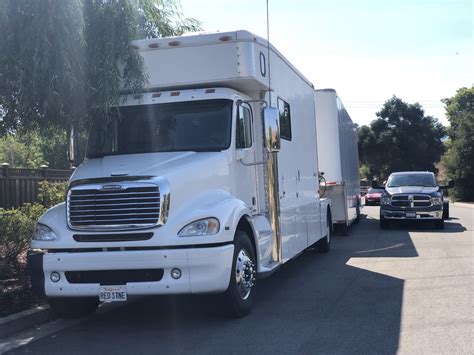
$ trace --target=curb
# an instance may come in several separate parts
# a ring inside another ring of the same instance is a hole
[[[452,203],[454,206],[470,208],[474,208],[474,203],[457,202],[452,202]]]
[[[54,317],[49,305],[43,305],[31,309],[0,318],[0,338],[6,338],[14,334],[26,329],[34,327],[35,325],[43,323],[48,321],[54,319]]]

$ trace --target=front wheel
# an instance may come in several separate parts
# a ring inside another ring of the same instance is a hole
[[[388,221],[382,216],[380,216],[380,228],[383,229],[388,229]]]
[[[445,226],[444,219],[439,219],[441,220],[436,220],[435,223],[435,228],[438,229],[444,229]]]
[[[97,297],[71,297],[67,298],[49,298],[48,302],[54,313],[60,318],[70,319],[83,317],[88,315],[94,313],[98,307],[100,302]]]
[[[234,251],[231,275],[228,289],[224,294],[224,299],[226,307],[230,312],[232,316],[239,318],[245,316],[250,313],[255,296],[256,278],[256,259],[253,247],[249,237],[244,231],[237,231],[234,242]]]

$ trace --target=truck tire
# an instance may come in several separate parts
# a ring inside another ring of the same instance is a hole
[[[449,212],[449,202],[444,204],[443,205],[443,219],[448,220],[449,220],[450,217]]]
[[[48,302],[50,306],[56,315],[60,318],[70,319],[83,317],[95,312],[100,302],[97,297],[65,297],[63,298],[48,298]]]
[[[439,219],[441,220],[436,220],[435,223],[435,228],[438,229],[444,229],[445,226],[444,219]]]
[[[227,290],[224,294],[224,304],[228,313],[235,318],[240,318],[245,316],[250,313],[255,298],[256,278],[256,259],[254,249],[249,237],[245,232],[238,230],[234,240],[234,251],[231,274],[229,285]]]
[[[389,225],[389,223],[384,217],[380,216],[380,229],[388,229]]]
[[[326,253],[330,251],[331,233],[331,225],[332,223],[330,214],[328,214],[327,219],[327,230],[328,232],[326,236],[316,242],[316,251],[319,253]]]

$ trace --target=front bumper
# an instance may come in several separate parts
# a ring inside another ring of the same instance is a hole
[[[64,297],[99,296],[100,283],[69,283],[66,277],[66,272],[72,271],[126,270],[149,269],[163,269],[163,275],[160,281],[132,282],[126,282],[127,295],[185,294],[190,293],[215,293],[225,291],[229,285],[234,247],[233,243],[216,247],[204,247],[177,249],[91,252],[62,252],[56,253],[50,252],[34,257],[43,262],[30,263],[30,271],[35,288],[49,297]],[[173,279],[170,271],[175,268],[179,268],[182,273],[180,279]],[[59,282],[53,282],[50,277],[52,272],[58,272],[61,276]]]
[[[380,216],[386,219],[409,220],[438,220],[443,218],[443,210],[427,211],[421,211],[399,210],[380,210]]]

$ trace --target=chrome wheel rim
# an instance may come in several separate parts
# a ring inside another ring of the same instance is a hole
[[[255,284],[255,266],[249,255],[245,249],[239,251],[236,259],[235,270],[236,283],[239,294],[241,299],[245,300],[250,296],[252,288]]]

